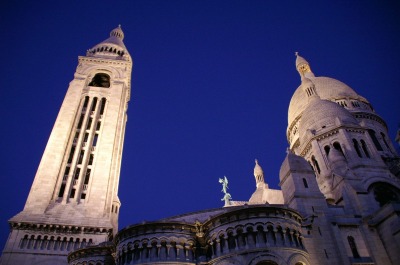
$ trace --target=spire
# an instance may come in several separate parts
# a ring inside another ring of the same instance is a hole
[[[310,76],[314,77],[314,75],[311,70],[309,63],[302,57],[297,53],[299,52],[295,52],[296,58],[296,63],[295,61],[297,71],[298,71],[302,79],[306,76]]]
[[[265,184],[264,180],[264,176],[263,171],[261,167],[258,163],[258,161],[256,158],[255,160],[254,175],[256,180],[256,184],[257,186],[258,187]]]

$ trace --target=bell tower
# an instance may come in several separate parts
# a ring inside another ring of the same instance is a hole
[[[120,26],[110,32],[110,37],[87,51],[86,56],[79,56],[78,65],[63,102],[40,163],[24,208],[21,212],[9,220],[11,231],[0,261],[1,264],[67,264],[67,255],[70,251],[85,246],[98,244],[111,239],[118,229],[118,218],[120,203],[118,196],[118,189],[128,104],[130,97],[130,86],[132,66],[132,60],[123,42],[124,34]]]

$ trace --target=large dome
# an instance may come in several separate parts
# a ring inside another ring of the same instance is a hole
[[[326,77],[320,77],[308,76],[307,78],[311,80],[314,83],[317,94],[319,95],[321,99],[332,100],[346,98],[356,99],[361,100],[367,102],[366,99],[360,96],[351,88],[342,82],[332,78]],[[288,115],[288,122],[289,126],[295,119],[297,117],[303,112],[307,105],[308,101],[308,97],[306,93],[300,85],[296,90],[293,95],[290,102],[289,106]]]

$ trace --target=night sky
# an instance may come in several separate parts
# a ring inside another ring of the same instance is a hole
[[[223,207],[221,187],[217,180],[226,174],[233,200],[248,200],[255,189],[253,170],[256,157],[264,170],[266,182],[273,188],[279,188],[279,170],[286,153],[287,110],[292,94],[300,84],[300,78],[295,68],[295,51],[307,59],[315,75],[335,78],[347,84],[370,101],[379,115],[388,123],[390,139],[394,138],[400,119],[400,1],[220,1],[97,1],[10,1],[2,4],[0,12],[0,68],[2,75],[0,88],[1,138],[0,246],[2,250],[8,234],[8,219],[22,210],[43,152],[63,99],[77,65],[77,57],[108,37],[111,30],[121,23],[125,36],[124,42],[134,61],[132,80],[132,96],[129,106],[119,192],[122,207],[120,213],[120,228],[135,223],[210,208]]]

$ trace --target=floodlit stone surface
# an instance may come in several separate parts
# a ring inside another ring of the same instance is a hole
[[[389,139],[385,121],[377,115],[368,101],[342,82],[328,77],[315,77],[308,62],[296,53],[296,68],[300,75],[301,84],[294,93],[289,108],[287,137],[289,146],[279,174],[281,190],[270,189],[264,177],[264,172],[257,160],[254,168],[255,190],[248,201],[232,201],[226,196],[225,206],[128,226],[118,232],[118,213],[120,205],[117,192],[126,118],[126,110],[130,95],[130,78],[132,61],[123,43],[124,34],[119,26],[112,31],[109,38],[89,50],[86,56],[80,57],[74,80],[70,84],[23,211],[10,219],[11,232],[1,259],[1,264],[62,264],[81,265],[116,264],[120,265],[137,264],[267,265],[358,264],[394,265],[400,262],[400,159]],[[227,186],[228,182],[225,177],[220,183]]]

